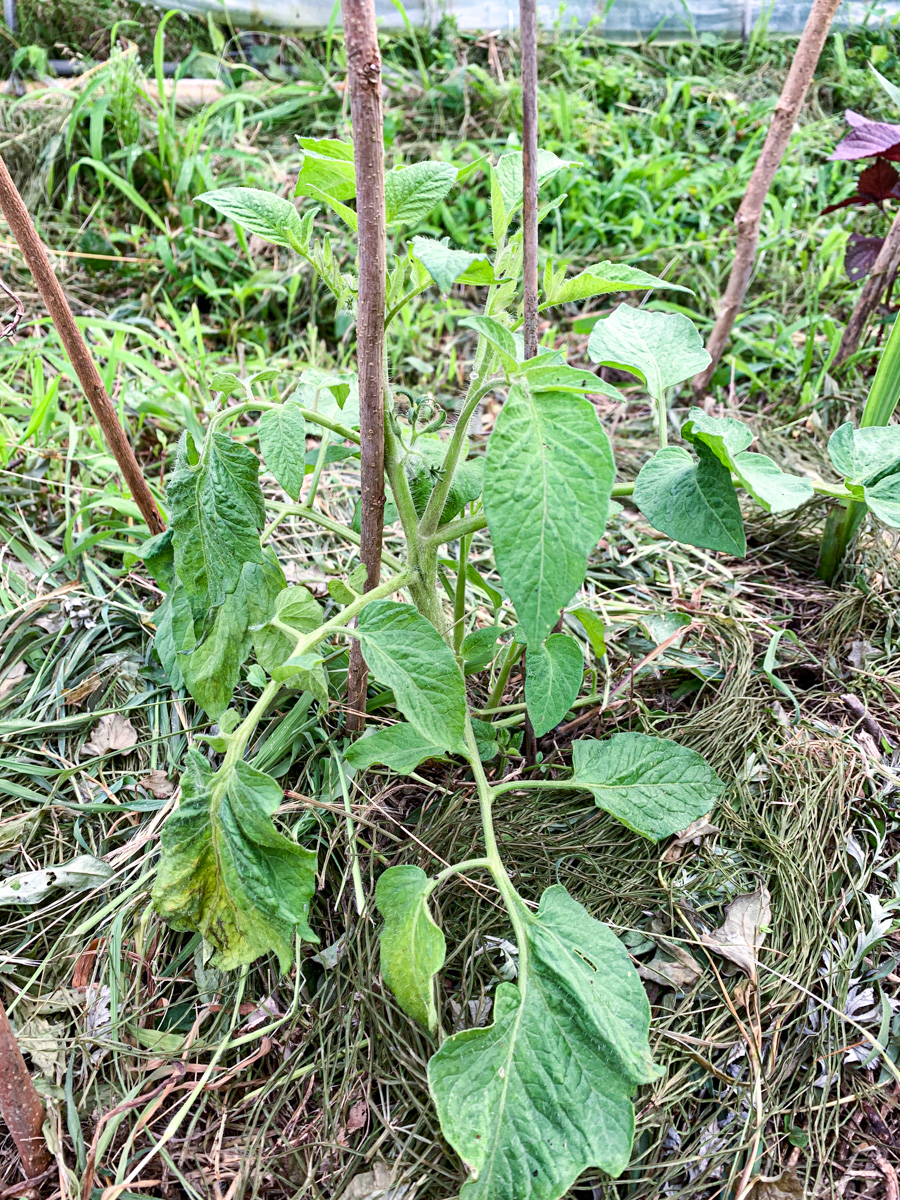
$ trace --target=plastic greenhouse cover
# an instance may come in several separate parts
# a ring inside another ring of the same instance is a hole
[[[762,25],[772,34],[790,35],[801,32],[811,5],[805,0],[775,0],[771,3],[751,0],[615,0],[611,3],[571,0],[566,5],[538,3],[539,18],[545,27],[583,27],[595,19],[599,31],[612,40],[628,42],[651,38],[670,41],[706,34],[745,38]],[[339,21],[339,7],[328,0],[175,0],[166,6],[197,13],[223,13],[240,28],[311,29],[327,27],[335,12]],[[404,9],[411,24],[432,26],[445,14],[453,16],[462,29],[505,32],[517,27],[519,2],[506,0],[410,0]],[[873,3],[845,0],[836,20],[842,26],[896,24],[900,19],[900,0]],[[392,0],[375,0],[379,21],[384,27],[400,27],[404,18]]]

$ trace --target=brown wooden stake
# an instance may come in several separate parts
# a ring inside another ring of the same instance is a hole
[[[46,1171],[52,1161],[42,1133],[42,1127],[45,1115],[43,1105],[26,1066],[3,1005],[0,1000],[0,1112],[16,1146],[26,1178],[32,1179]]]
[[[755,166],[735,220],[737,241],[734,260],[725,293],[720,303],[714,327],[706,346],[711,358],[710,365],[693,379],[694,392],[700,394],[706,390],[730,337],[731,331],[742,306],[754,268],[764,202],[786,149],[798,115],[813,76],[840,0],[814,0],[771,122],[763,148]]]
[[[536,0],[520,0],[520,24],[523,148],[523,336],[525,360],[536,357],[538,347],[538,189],[537,166],[538,132],[537,93],[538,80],[537,63],[537,21]],[[523,751],[526,765],[535,765],[537,750],[535,734],[527,711],[525,715]]]
[[[359,250],[359,276],[357,330],[357,359],[359,378],[361,452],[361,559],[367,569],[366,591],[376,586],[380,578],[384,505],[384,331],[386,271],[386,235],[381,67],[374,0],[342,0],[342,13],[348,69],[354,148]],[[357,639],[351,647],[347,692],[347,726],[360,731],[365,725],[367,671]]]
[[[900,209],[892,221],[891,226],[845,328],[832,369],[837,369],[857,350],[867,322],[900,268]]]
[[[152,535],[165,530],[165,524],[94,363],[84,338],[79,330],[65,294],[50,265],[45,248],[4,162],[0,156],[0,206],[50,314],[54,325],[127,486]]]

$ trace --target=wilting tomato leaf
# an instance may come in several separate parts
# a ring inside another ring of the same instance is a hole
[[[847,276],[853,282],[857,282],[866,276],[872,269],[885,239],[874,237],[867,237],[857,234],[850,234],[845,252],[844,265]]]
[[[845,118],[851,129],[847,136],[839,143],[830,157],[830,161],[846,161],[869,157],[879,156],[895,161],[900,161],[900,126],[871,120],[851,110],[846,110]]]

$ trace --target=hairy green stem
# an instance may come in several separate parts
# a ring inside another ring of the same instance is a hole
[[[290,503],[277,506],[274,510],[276,515],[261,535],[261,543],[264,544],[273,534],[278,525],[286,516],[295,515],[306,517],[316,524],[332,532],[358,547],[361,541],[360,535],[347,526],[305,505]],[[403,565],[397,557],[383,550],[382,555],[382,563],[397,571],[403,570]]]
[[[309,510],[314,502],[320,480],[327,458],[327,452],[330,442],[330,430],[326,428],[323,432],[318,453],[311,480],[309,492],[301,507]]]
[[[465,618],[466,574],[470,539],[464,537],[460,540],[458,568],[454,600],[453,640],[455,651],[459,654],[465,634]]]
[[[492,866],[492,861],[485,857],[464,860],[446,867],[430,880],[425,892],[426,896],[431,894],[439,885],[453,876],[470,870],[485,869],[490,870]]]
[[[208,425],[208,432],[212,432],[222,424],[246,412],[253,411],[264,411],[280,408],[280,403],[258,400],[250,400],[220,411],[211,418]],[[296,409],[305,419],[337,434],[343,439],[358,445],[361,439],[359,433],[314,411],[295,404]]]

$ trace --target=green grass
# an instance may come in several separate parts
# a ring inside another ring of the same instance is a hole
[[[429,1046],[378,984],[376,923],[355,913],[341,793],[328,743],[342,734],[336,659],[334,703],[326,714],[291,696],[271,715],[251,753],[286,786],[283,828],[321,850],[322,886],[314,917],[324,951],[303,950],[290,978],[263,959],[241,976],[210,971],[198,939],[167,930],[148,905],[164,806],[143,781],[156,769],[174,781],[203,716],[164,679],[149,644],[158,593],[133,555],[144,533],[16,251],[4,246],[3,277],[25,300],[29,316],[15,344],[0,343],[0,823],[0,875],[94,853],[115,868],[109,887],[3,912],[0,965],[5,1000],[48,1099],[70,1193],[77,1195],[96,1146],[93,1200],[118,1184],[124,1197],[336,1197],[351,1177],[386,1162],[426,1200],[456,1195],[461,1169],[440,1140],[423,1081]],[[498,825],[528,896],[560,878],[647,963],[657,948],[687,947],[703,973],[689,993],[651,986],[656,1053],[669,1070],[658,1091],[641,1096],[635,1164],[618,1184],[596,1182],[604,1200],[717,1197],[740,1177],[760,1119],[759,1168],[769,1176],[792,1161],[812,1197],[854,1186],[849,1146],[878,1135],[864,1106],[887,1100],[880,1066],[845,1059],[859,1036],[844,1012],[900,1050],[900,1029],[880,1005],[896,973],[897,839],[895,768],[862,752],[838,698],[852,690],[890,734],[899,686],[895,548],[876,534],[863,541],[841,592],[813,581],[822,505],[749,526],[751,555],[739,564],[671,547],[625,507],[592,562],[584,597],[608,623],[607,678],[617,703],[586,718],[579,732],[671,728],[735,782],[714,818],[721,832],[671,862],[575,799],[501,803]],[[214,370],[277,366],[282,392],[306,365],[353,364],[347,326],[291,258],[238,237],[191,198],[215,180],[288,190],[300,159],[294,135],[347,132],[341,39],[265,38],[219,68],[224,96],[210,109],[174,113],[143,98],[159,18],[142,9],[138,45],[98,67],[95,90],[0,99],[5,154],[39,224],[159,499],[181,429],[203,429]],[[577,266],[608,257],[660,272],[694,290],[682,307],[707,329],[730,263],[731,224],[792,51],[789,42],[620,48],[559,32],[542,42],[541,144],[583,164],[566,177],[564,216],[546,221],[542,241]],[[852,170],[826,161],[847,106],[892,120],[864,64],[877,49],[884,74],[897,72],[897,35],[874,30],[829,43],[804,118],[765,210],[759,269],[713,390],[755,425],[765,449],[799,468],[823,469],[825,438],[865,397],[875,341],[842,378],[831,379],[826,364],[857,291],[842,275],[843,243],[859,217],[820,209],[852,188]],[[388,152],[399,162],[432,154],[468,162],[502,150],[519,123],[516,47],[463,35],[445,23],[431,36],[385,38]],[[375,774],[351,783],[365,891],[386,863],[408,861],[430,868],[473,847],[478,831],[467,779],[447,766],[408,780]],[[460,291],[449,308],[428,294],[391,329],[393,371],[405,385],[455,405],[472,348],[457,322],[471,299]],[[458,883],[440,894],[454,990],[478,1010],[505,969],[503,924],[489,890]],[[697,930],[720,922],[722,905],[763,878],[772,890],[774,914],[756,1003],[698,947]],[[278,525],[278,556],[318,590],[352,563],[352,548],[297,517]],[[138,10],[82,10],[22,4],[22,39],[87,47],[91,29]],[[424,229],[479,249],[491,223],[482,188],[458,188]],[[650,411],[638,403],[608,418],[621,475],[632,477],[650,446]],[[227,48],[205,24],[174,18],[166,25],[165,59],[204,54],[188,70],[205,72]],[[653,644],[644,619],[686,605],[699,624],[686,644],[630,677]],[[129,754],[90,758],[80,752],[101,713],[127,715],[139,737]],[[346,461],[329,465],[320,494],[334,519],[351,519],[353,472]],[[585,338],[577,310],[555,313],[543,336],[583,355]],[[758,1023],[766,1058],[758,1098],[739,1023]],[[801,717],[762,670],[767,646],[781,629],[776,674],[798,701]],[[547,769],[566,761],[569,733],[541,743]],[[15,1180],[10,1143],[0,1140],[3,1183]],[[477,568],[492,578],[489,554],[475,542]],[[459,1019],[442,995],[444,1028]],[[510,763],[519,732],[512,712]]]

